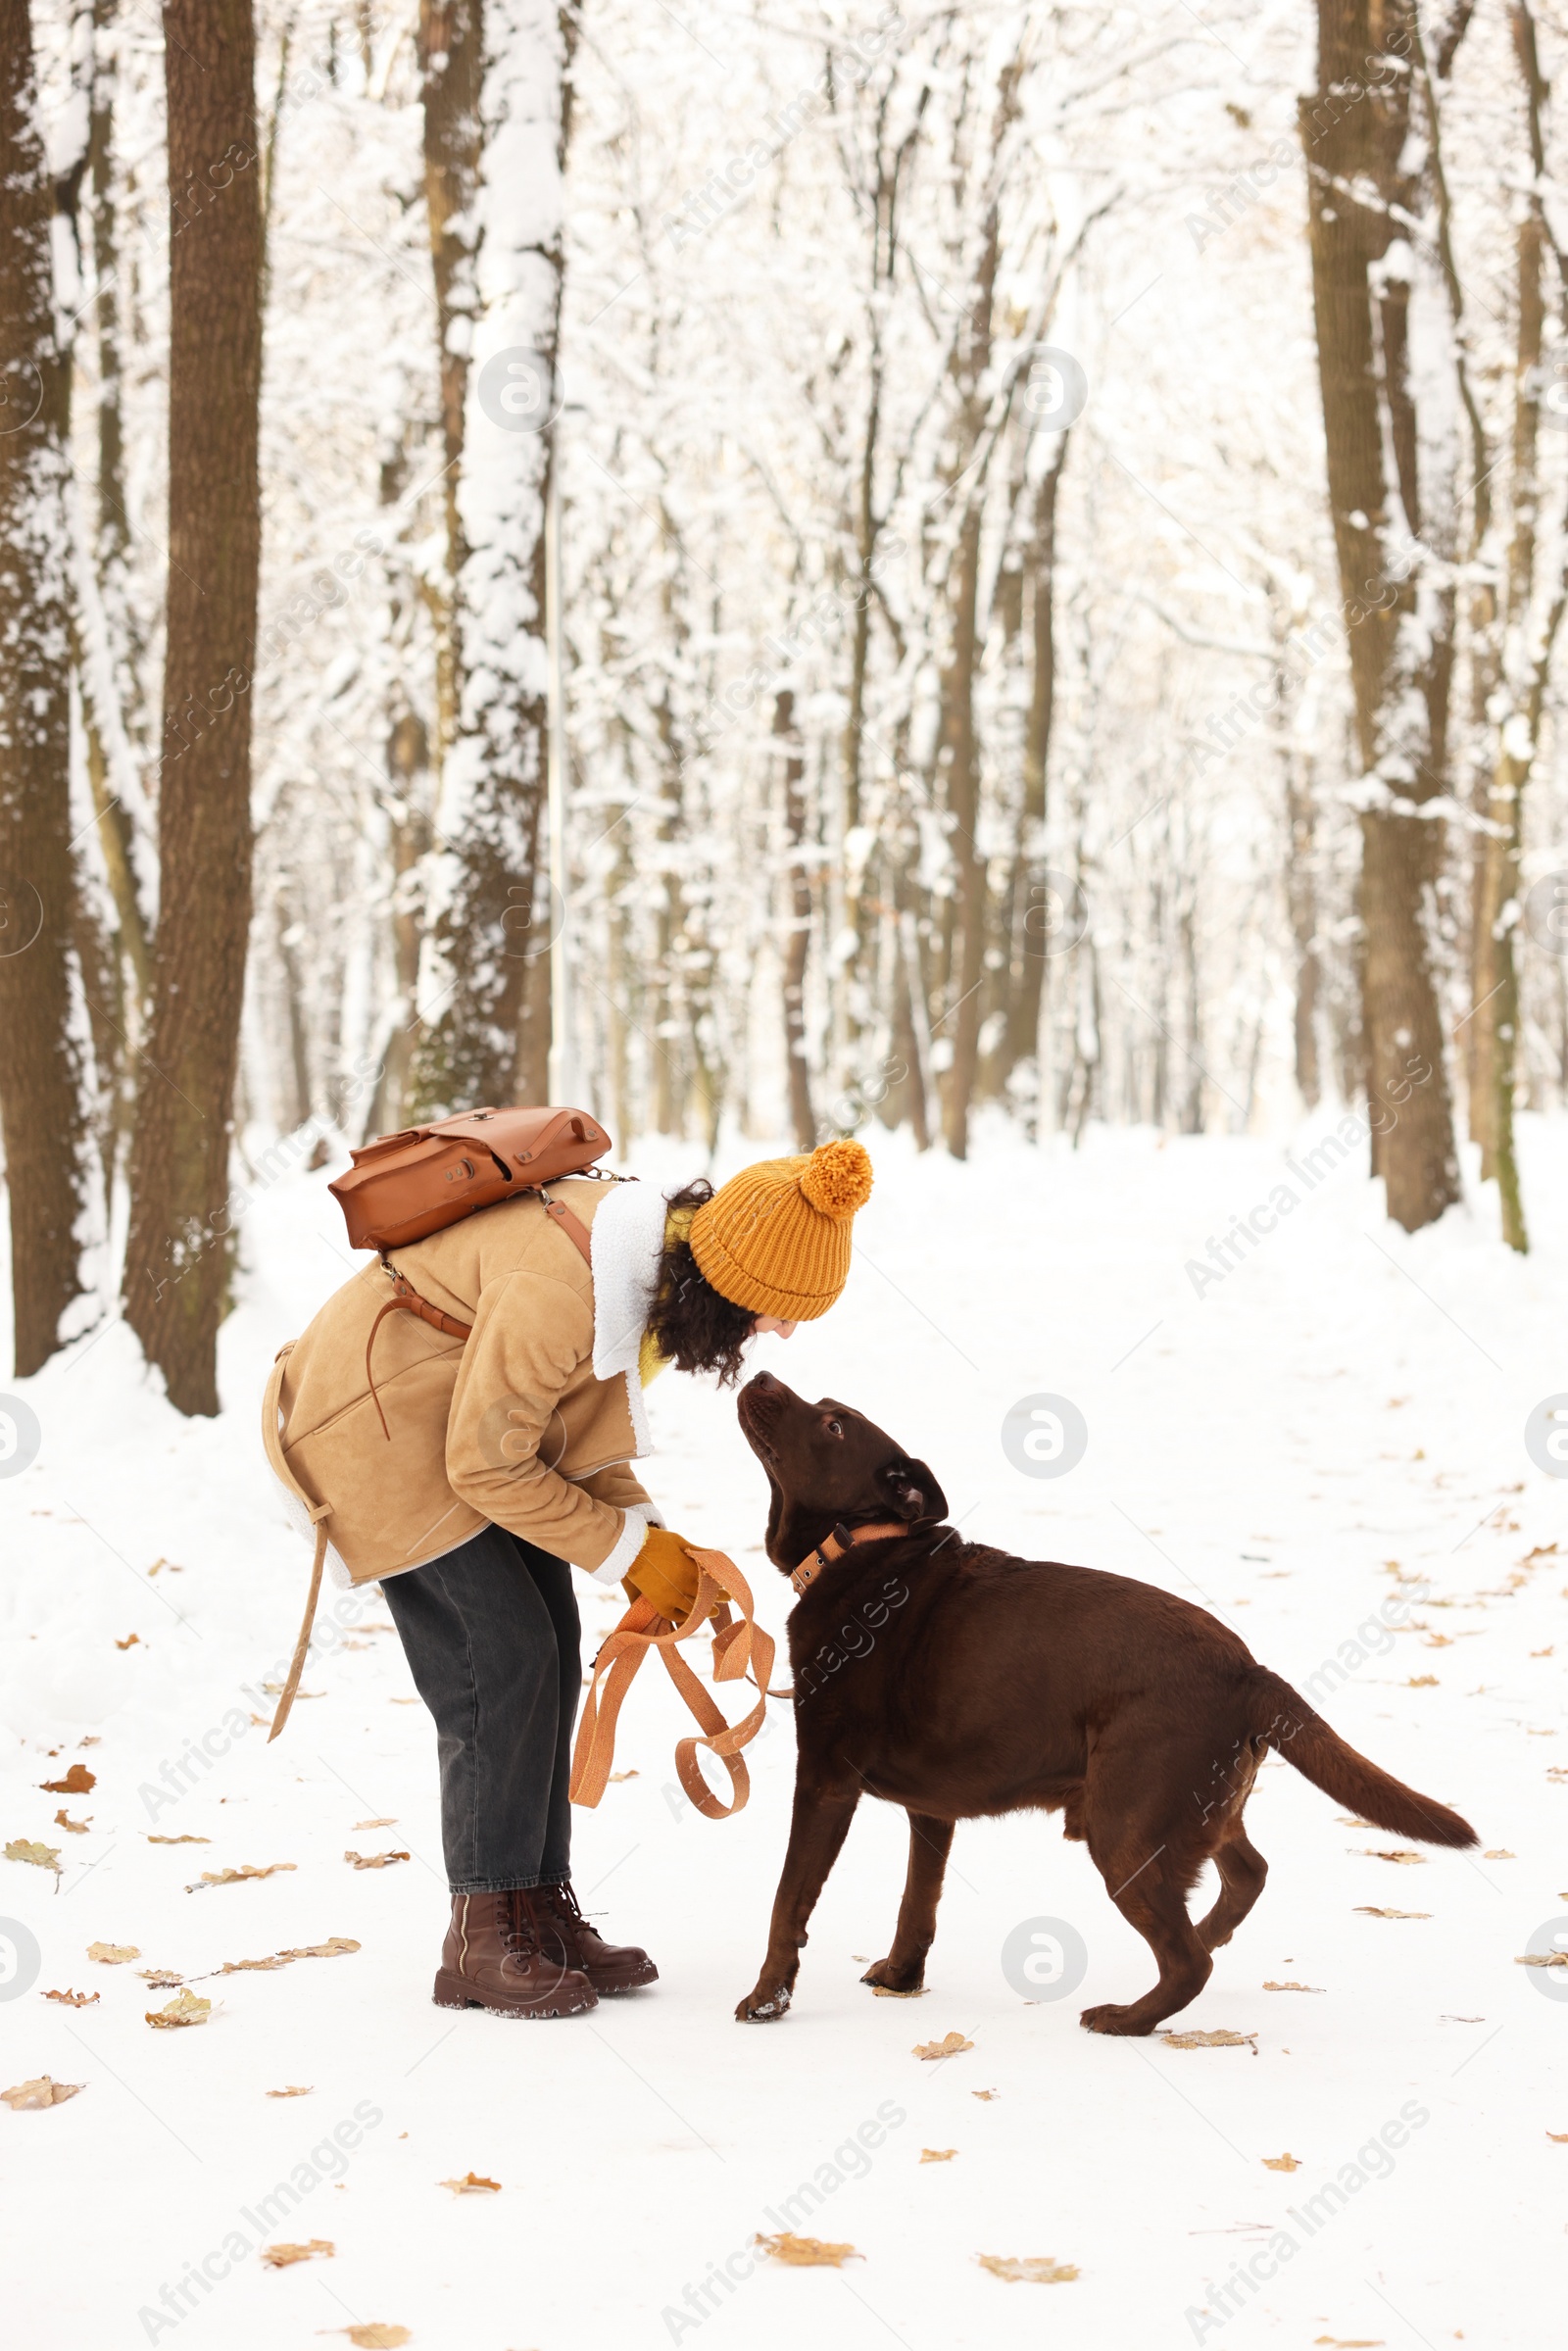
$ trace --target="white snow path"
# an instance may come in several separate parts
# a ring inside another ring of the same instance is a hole
[[[785,1708],[753,1753],[754,1801],[738,1823],[708,1825],[671,1792],[676,1702],[651,1670],[627,1703],[618,1767],[638,1771],[577,1824],[577,1884],[611,1934],[647,1941],[662,1971],[658,1990],[551,2027],[445,2014],[428,1999],[444,1914],[432,1736],[374,1594],[354,1641],[314,1655],[285,1739],[251,1726],[170,1802],[160,1775],[282,1668],[308,1565],[260,1454],[255,1409],[270,1355],[351,1267],[324,1175],[280,1179],[251,1214],[243,1304],[222,1333],[223,1418],[184,1424],[148,1391],[122,1328],[20,1385],[43,1427],[37,1461],[0,1483],[5,1563],[0,1836],[60,1845],[64,1876],[0,1861],[0,1911],[42,1946],[37,1982],[0,2002],[1,2087],[46,2072],[84,2090],[57,2111],[0,2115],[11,2246],[7,2338],[22,2348],[287,2351],[362,2320],[404,2325],[415,2351],[776,2351],[1035,2345],[1160,2351],[1189,2343],[1539,2346],[1560,2298],[1568,2149],[1567,2005],[1515,1957],[1568,1903],[1562,1632],[1568,1494],[1526,1457],[1525,1415],[1568,1381],[1562,1348],[1568,1127],[1526,1121],[1523,1149],[1538,1252],[1522,1262],[1498,1247],[1490,1195],[1412,1241],[1385,1224],[1356,1155],[1200,1300],[1182,1266],[1283,1178],[1278,1147],[1093,1132],[1080,1155],[987,1134],[966,1169],[869,1131],[879,1178],[845,1301],[830,1319],[757,1353],[799,1388],[851,1399],[931,1461],[967,1535],[1144,1577],[1209,1604],[1299,1687],[1413,1577],[1430,1592],[1322,1704],[1339,1731],[1386,1767],[1466,1811],[1500,1860],[1430,1852],[1417,1868],[1361,1856],[1397,1840],[1340,1827],[1334,1804],[1282,1765],[1262,1777],[1248,1821],[1274,1876],[1182,2027],[1256,2033],[1256,2052],[1101,2040],[1078,2030],[1079,2006],[1143,1991],[1152,1968],[1082,1851],[1038,1816],[959,1828],[925,1999],[874,2000],[856,1979],[888,1945],[905,1863],[903,1816],[867,1802],[816,1914],[793,2013],[777,2027],[740,2029],[730,2010],[755,1978],[787,1824],[793,1749]],[[671,1374],[655,1390],[652,1490],[674,1526],[740,1558],[780,1627],[784,1593],[759,1550],[764,1493],[725,1397]],[[195,1973],[336,1935],[361,1951],[197,1985],[221,2005],[203,2029],[155,2033],[139,1965]],[[1065,1394],[1087,1416],[1088,1455],[1060,1481],[1025,1479],[1002,1453],[1003,1413],[1035,1392]],[[1037,1916],[1068,1922],[1088,1946],[1082,1992],[1026,2006],[999,1965],[1008,1931]],[[812,2180],[786,2220],[863,2255],[841,2272],[754,2267],[749,2241]],[[978,2254],[1052,2255],[1080,2269],[1072,2284],[1006,2284],[976,2267]],[[187,1895],[201,1869],[279,1861],[293,1873]],[[332,2259],[264,2271],[260,2242],[331,2239]],[[931,2066],[910,2047],[957,2028],[974,2050]],[[504,2183],[499,2197],[454,2197],[437,2183],[472,2170]],[[37,1788],[79,1759],[99,1778],[80,1798]],[[697,1155],[662,1147],[633,1163],[671,1182]],[[410,1849],[410,1863],[358,1874],[346,1850]],[[133,1966],[89,1963],[94,1939],[139,1946]],[[617,1611],[580,1585],[589,1642]],[[80,2011],[43,2001],[50,1986],[102,1994]],[[1359,1904],[1431,1913],[1419,1922],[1365,1917]],[[1355,2159],[1390,2123],[1396,2151]]]

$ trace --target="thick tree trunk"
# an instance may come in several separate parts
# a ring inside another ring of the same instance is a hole
[[[0,0],[0,1119],[9,1190],[17,1374],[34,1373],[61,1345],[61,1320],[85,1289],[81,1263],[92,1191],[81,986],[74,946],[75,910],[70,799],[70,623],[66,573],[69,378],[54,320],[51,247],[54,191],[40,131],[29,13],[25,0]]]
[[[251,898],[251,712],[260,542],[258,476],[262,228],[254,85],[255,34],[250,0],[165,0],[171,232],[170,504],[163,755],[159,762],[160,917],[155,942],[153,1009],[131,1158],[132,1206],[124,1275],[125,1313],[177,1408],[191,1414],[217,1413],[216,1339],[224,1304],[229,1145]]]
[[[807,838],[803,788],[804,759],[795,720],[793,692],[785,688],[774,699],[773,734],[782,748],[783,827],[787,861],[787,895],[789,910],[784,959],[783,1019],[790,1120],[797,1151],[811,1151],[817,1141],[806,1041],[804,994],[812,913],[811,885],[802,859]]]
[[[447,314],[442,326],[444,434],[459,454],[449,527],[456,571],[453,620],[457,735],[444,770],[425,983],[430,1011],[414,1058],[415,1100],[425,1113],[515,1099],[544,1101],[548,1087],[550,934],[564,909],[551,907],[544,854],[547,724],[545,514],[553,457],[562,269],[562,182],[576,9],[536,0],[425,0],[426,53],[427,159],[438,146],[446,178],[431,215],[437,276]]]
[[[1380,267],[1422,194],[1406,169],[1412,59],[1419,46],[1412,0],[1318,0],[1319,89],[1300,106],[1301,138],[1307,161],[1312,275],[1331,508],[1344,597],[1350,615],[1349,656],[1363,782],[1361,909],[1364,934],[1362,1008],[1373,1129],[1373,1172],[1384,1177],[1389,1213],[1409,1231],[1431,1222],[1460,1196],[1444,1040],[1427,924],[1441,849],[1440,827],[1415,811],[1445,789],[1446,693],[1451,656],[1451,593],[1435,584],[1422,535],[1418,419],[1407,367],[1408,280]]]

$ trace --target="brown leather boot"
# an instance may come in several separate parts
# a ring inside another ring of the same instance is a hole
[[[596,1994],[616,1993],[657,1982],[658,1969],[645,1951],[636,1946],[610,1946],[582,1914],[569,1882],[537,1886],[519,1898],[528,1905],[534,1918],[541,1955],[564,1968],[583,1973]]]
[[[542,1947],[525,1895],[513,1891],[453,1895],[453,1911],[432,1994],[436,2004],[449,2007],[479,2006],[508,2016],[563,2017],[594,2008],[597,1995],[585,1972]]]

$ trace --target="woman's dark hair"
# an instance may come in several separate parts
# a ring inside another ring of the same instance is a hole
[[[755,1310],[738,1306],[720,1295],[702,1275],[688,1241],[683,1240],[666,1247],[661,1260],[659,1282],[648,1327],[662,1352],[683,1372],[714,1371],[721,1386],[733,1386],[741,1374],[744,1344],[754,1333]],[[697,1208],[713,1197],[713,1186],[701,1177],[668,1198],[667,1209]]]

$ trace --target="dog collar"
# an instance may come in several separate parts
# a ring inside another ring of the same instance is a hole
[[[858,1543],[906,1535],[909,1532],[907,1525],[902,1522],[880,1522],[851,1529],[839,1522],[826,1539],[802,1561],[792,1575],[792,1585],[797,1593],[803,1593],[822,1570],[834,1563]]]

